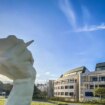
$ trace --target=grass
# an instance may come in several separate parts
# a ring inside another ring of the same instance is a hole
[[[30,105],[56,105],[54,104],[46,103],[40,102],[32,102],[32,104]]]
[[[46,103],[40,102],[32,102],[32,104],[30,105],[56,105],[54,104]],[[0,99],[0,105],[5,105],[5,103],[4,99]]]
[[[52,101],[53,104],[48,103],[44,102],[46,103],[42,102],[32,102],[32,104],[30,105],[60,105],[67,104],[69,103],[57,101],[55,102],[56,101]],[[93,104],[81,103],[82,104],[78,103],[80,104],[76,103],[74,104],[81,105],[100,105],[98,104]],[[5,100],[4,99],[0,99],[0,105],[5,105]],[[51,101],[50,100],[50,102],[51,102]],[[69,104],[70,105],[70,102]],[[71,104],[72,105],[72,102]]]
[[[0,100],[0,105],[5,105],[5,101],[1,99]]]
[[[67,102],[55,101],[49,100],[49,102],[54,103],[56,105],[64,105],[62,104],[67,105],[65,104],[70,105],[74,104],[73,105],[75,104],[76,105],[105,105],[105,104],[101,104],[95,103],[97,104],[93,103],[79,103],[71,102],[73,103]]]
[[[68,104],[68,102],[64,102],[58,101],[53,101],[49,100],[49,102],[56,104]]]

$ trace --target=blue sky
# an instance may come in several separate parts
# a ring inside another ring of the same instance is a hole
[[[37,74],[37,82],[44,82],[49,80],[50,79],[54,79],[58,78],[61,74],[73,68],[75,68],[81,66],[86,66],[89,70],[93,71],[95,68],[95,64],[99,62],[104,62],[105,60],[105,12],[104,14],[105,8],[105,1],[103,0],[49,0],[0,0],[0,38],[5,37],[12,34],[27,41],[34,39],[35,41],[29,48],[31,51],[35,60],[34,67],[36,68]]]

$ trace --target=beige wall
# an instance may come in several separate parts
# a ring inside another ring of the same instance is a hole
[[[86,96],[85,92],[93,92],[95,88],[96,88],[103,85],[104,87],[105,85],[105,80],[102,81],[100,78],[103,77],[105,77],[105,70],[101,71],[97,71],[91,72],[88,71],[84,73],[80,72],[82,71],[76,72],[72,72],[74,73],[64,75],[60,78],[54,81],[54,96],[57,97],[63,97],[68,100],[71,101],[84,101],[89,100],[96,99],[96,97]],[[70,88],[66,89],[64,88],[67,86],[73,86],[73,87],[71,90]],[[93,77],[96,77],[97,79],[97,81],[94,81]],[[68,92],[68,95],[66,95],[64,94],[66,93]],[[73,95],[69,95],[69,94],[73,93]],[[61,87],[64,87],[62,90]],[[64,93],[63,95],[61,94]]]

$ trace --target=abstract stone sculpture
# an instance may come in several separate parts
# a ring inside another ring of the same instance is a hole
[[[34,68],[33,67],[33,63],[34,61],[31,53],[27,48],[27,46],[31,44],[32,41],[25,43],[23,40],[19,39],[12,35],[11,35],[6,38],[0,39],[0,74],[2,74],[8,77],[13,80],[13,88],[10,94],[6,103],[6,105],[30,105],[32,98],[34,86],[35,76],[36,78],[36,72]]]

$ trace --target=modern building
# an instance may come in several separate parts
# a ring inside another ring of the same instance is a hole
[[[95,96],[94,91],[94,89],[100,87],[104,87],[105,89],[105,63],[99,63],[95,65],[97,66],[96,67],[94,72],[85,73],[81,75],[81,86],[80,95],[80,99],[78,100],[83,101],[94,100],[96,97],[96,99],[100,97]]]
[[[49,97],[54,97],[54,80],[49,80],[47,84],[47,89],[48,97],[51,98]]]
[[[54,96],[57,97],[62,97],[67,101],[86,101],[91,100],[95,98],[97,98],[93,93],[94,89],[98,87],[105,87],[105,63],[98,63],[97,65],[96,63],[96,68],[94,72],[91,72],[84,66],[76,68],[77,69],[70,70],[64,74],[59,77],[58,79],[54,81]]]

